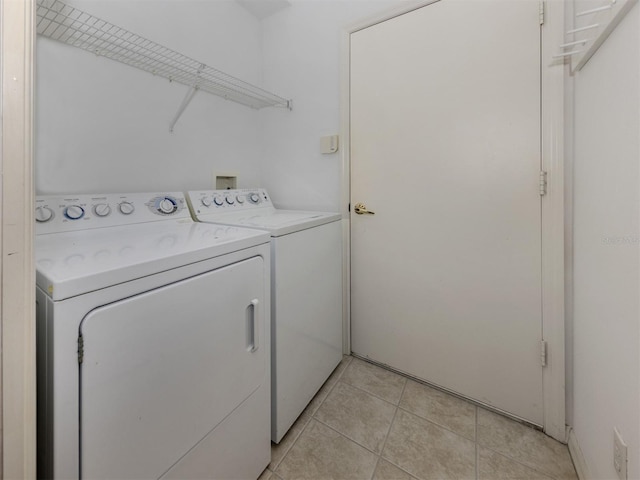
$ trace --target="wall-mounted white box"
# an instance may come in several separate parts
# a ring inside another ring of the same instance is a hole
[[[237,189],[237,174],[230,173],[222,174],[213,172],[213,188],[218,190],[227,189]]]

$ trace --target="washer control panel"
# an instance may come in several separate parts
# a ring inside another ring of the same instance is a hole
[[[187,194],[187,199],[191,208],[195,215],[219,213],[248,210],[258,207],[273,207],[272,203],[265,189],[230,189],[223,190],[189,191]]]
[[[170,218],[190,220],[190,215],[186,206],[185,196],[179,192],[165,193],[104,194],[88,195],[37,196],[35,210],[36,234],[52,233],[149,222]]]

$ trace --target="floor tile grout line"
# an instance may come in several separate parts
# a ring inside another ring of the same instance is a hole
[[[354,357],[348,356],[350,359],[345,367],[340,373],[337,377],[335,382],[329,389],[324,397],[320,402],[315,411],[309,413],[309,418],[300,431],[294,438],[290,445],[284,452],[280,459],[274,467],[273,471],[274,473],[289,453],[309,424],[311,419],[315,419],[315,415],[331,392],[335,387],[340,380],[340,379],[351,363]],[[344,355],[342,361],[337,365],[335,370],[340,367],[340,366],[344,360]],[[303,415],[306,409],[313,399],[313,397],[303,412],[300,414]],[[301,418],[299,416],[296,422]],[[319,393],[318,391],[316,395]]]
[[[376,468],[379,461],[394,420],[398,409],[398,405],[392,403],[372,393],[341,380],[342,374],[330,390],[314,413],[312,418],[318,422],[337,432],[337,433],[360,446],[375,455],[378,459],[376,462]],[[394,408],[394,413],[386,433],[379,453],[373,450],[369,447],[362,444],[357,440],[351,437],[345,433],[330,425],[316,416],[322,406],[339,383],[352,388],[381,401]],[[400,395],[401,398],[406,387],[406,378]],[[342,373],[343,375],[346,371],[346,367]],[[375,468],[372,474],[373,476],[375,473]]]
[[[349,356],[348,357],[350,360],[346,362],[346,364],[339,374],[337,376],[334,385],[338,383],[344,375],[345,373],[351,365],[352,361],[353,361],[353,357]],[[345,361],[343,355],[343,358],[334,371],[341,367],[342,363]],[[334,389],[332,387],[330,390]]]
[[[312,418],[319,423],[329,428],[345,438],[355,443],[369,452],[374,454],[377,458],[376,463],[376,469],[381,459],[388,462],[407,474],[414,479],[419,479],[399,466],[382,456],[390,432],[398,412],[401,408],[399,406],[358,387],[341,380],[338,380],[331,390],[331,391],[341,382],[362,392],[381,400],[395,408],[394,415],[390,423],[379,453],[362,444],[357,440],[338,430],[334,427],[324,422],[314,414]],[[407,382],[406,378],[399,398],[401,399],[406,388]],[[469,441],[469,439],[447,429],[447,430]],[[323,403],[329,397],[330,391],[322,402]],[[316,413],[319,411],[320,407],[317,408]],[[373,475],[375,475],[375,470],[374,468]]]
[[[377,456],[376,464],[375,465],[371,475],[369,478],[369,480],[373,480],[374,475],[375,476],[378,466],[380,462],[381,458],[380,456]]]
[[[309,419],[304,425],[297,436],[294,439],[289,447],[282,456],[280,460],[276,466],[273,471],[275,475],[276,471],[290,452],[301,436],[307,428],[312,418],[309,418]]]
[[[325,423],[316,418],[316,414],[319,410],[330,394],[340,382],[383,401],[388,404],[394,406],[396,410],[393,418],[386,435],[381,452],[383,451],[392,425],[396,417],[398,408],[415,416],[466,440],[476,443],[477,435],[476,436],[477,426],[477,406],[470,403],[468,403],[474,407],[474,421],[476,425],[474,432],[473,438],[469,438],[453,430],[430,419],[411,411],[404,407],[400,406],[403,397],[410,379],[403,377],[404,381],[397,405],[379,396],[360,387],[341,380],[342,375],[346,372],[346,367],[336,382],[313,414],[313,418],[324,424]],[[457,398],[444,392],[442,392],[446,395]],[[343,434],[346,437],[354,441],[355,440]],[[356,441],[356,443],[361,444]]]
[[[414,415],[433,424],[459,436],[468,440],[475,442],[477,441],[477,414],[478,406],[472,403],[443,391],[437,390],[439,392],[449,397],[460,400],[473,407],[474,409],[474,431],[473,438],[469,438],[457,432],[446,426],[436,422],[431,419],[425,417],[402,406],[402,399],[406,390],[408,383],[411,379],[398,374],[395,374],[405,379],[399,398],[398,403],[396,404],[392,402],[358,386],[349,383],[340,379],[341,382],[363,392],[373,396],[406,412]]]
[[[400,406],[405,395],[410,378],[404,377],[393,371],[389,371],[405,379],[404,380],[397,405],[371,392],[343,380],[348,370],[353,364],[354,356],[347,359],[346,355],[337,367],[341,369],[313,413],[309,412],[309,417],[299,433],[295,437],[290,446],[286,450],[278,463],[272,471],[275,480],[280,480],[280,476],[275,471],[280,466],[309,426],[311,419],[315,420],[320,424],[333,431],[343,438],[354,443],[374,456],[375,464],[370,479],[374,477],[381,462],[385,461],[402,471],[413,479],[421,480],[383,456],[392,429],[400,410],[468,441],[469,438],[406,408]],[[316,417],[316,415],[340,382],[394,407],[393,416],[381,446],[379,454],[366,446]],[[565,477],[557,476],[563,471],[549,473],[536,465],[540,462],[527,464],[520,460],[516,452],[509,452],[499,451],[485,445],[480,441],[479,428],[479,412],[482,407],[471,402],[474,407],[474,426],[473,439],[475,454],[475,480],[481,479],[480,471],[481,455],[480,449],[484,449],[526,469],[544,476],[552,480],[558,480]],[[488,410],[488,411],[512,421],[510,417]],[[446,392],[441,392],[456,399],[457,397]],[[522,425],[529,428],[529,425]],[[544,436],[544,432],[539,432]],[[561,462],[559,467],[563,467]]]
[[[348,440],[354,443],[363,448],[377,457],[380,457],[381,454],[379,454],[374,451],[369,447],[363,445],[356,440],[341,432],[334,427],[317,418],[314,418],[315,421],[329,428]]]
[[[404,385],[400,396],[400,398],[397,404],[390,401],[382,397],[360,387],[347,382],[340,379],[339,382],[340,382],[353,388],[370,395],[391,405],[395,407],[398,407],[401,399],[401,397],[404,391]]]
[[[411,479],[421,480],[385,457],[383,453],[387,445],[391,430],[398,417],[399,410],[414,416],[468,441],[469,438],[406,408],[400,406],[406,392],[409,380],[405,376],[397,405],[373,393],[342,380],[348,370],[352,365],[353,357],[347,360],[343,358],[344,366],[340,371],[313,413],[309,412],[309,417],[299,433],[295,437],[273,470],[269,467],[273,474],[274,480],[281,480],[281,478],[275,471],[280,466],[309,426],[311,419],[315,420],[320,424],[333,431],[343,438],[354,443],[374,456],[375,462],[370,480],[374,477],[381,462],[385,461],[407,474]],[[380,454],[376,452],[316,417],[317,413],[340,382],[394,407],[393,415],[386,434],[380,448]],[[479,428],[479,414],[481,407],[470,402],[474,407],[474,430],[473,440],[475,452],[475,480],[482,478],[480,471],[481,458],[481,448],[531,471],[553,480],[559,480],[565,477],[559,476],[563,470],[548,472],[537,466],[539,462],[527,464],[520,460],[516,452],[510,452],[499,451],[485,445],[480,441]],[[513,420],[502,415],[496,414],[509,420]],[[563,467],[562,462],[558,466]],[[446,391],[442,393],[449,395]],[[539,432],[544,436],[544,432]]]
[[[324,397],[320,402],[313,412],[310,412],[312,418],[315,418],[316,413],[318,412],[326,400],[335,388],[338,383],[339,383],[342,376],[348,367],[348,365],[336,378],[332,385],[329,387]]]
[[[304,425],[300,431],[293,439],[290,446],[286,448],[283,454],[280,459],[274,467],[272,471],[275,473],[275,472],[297,441],[307,427],[312,417],[311,415],[310,417]],[[298,421],[300,417],[299,416],[296,422]],[[294,424],[295,426],[295,421]]]
[[[556,480],[563,477],[556,477],[556,475],[542,470],[538,467],[529,465],[521,461],[514,457],[508,455],[504,453],[493,449],[483,445],[478,444],[478,448],[483,448],[504,458],[512,462],[520,465],[539,474],[543,475],[551,479]]]
[[[398,410],[399,409],[406,413],[416,416],[416,417],[444,430],[470,442],[477,443],[476,440],[465,436],[459,433],[454,431],[449,428],[438,423],[430,419],[424,417],[411,411],[404,407],[398,406]]]
[[[357,361],[366,365],[369,367],[373,367],[383,371],[387,374],[391,374],[392,376],[397,377],[405,381],[405,384],[409,380],[411,380],[411,378],[405,375],[393,370],[377,364],[359,357],[352,357],[353,359],[351,363],[353,363],[353,361]],[[382,380],[382,383],[388,383],[387,380]],[[380,380],[379,377],[375,379]]]
[[[395,406],[395,409],[393,417],[391,420],[381,447],[380,454],[381,456],[383,452],[385,447],[392,427],[395,421],[399,407],[400,406]],[[404,387],[403,389],[403,394],[404,392]]]
[[[346,366],[342,370],[336,377],[333,385],[329,386],[325,396],[324,397],[313,411],[309,411],[310,416],[313,418],[324,402],[329,395],[333,390],[342,377],[345,372],[348,368],[351,363],[352,357],[348,356],[351,360],[348,361]],[[309,402],[303,411],[304,412],[318,395],[324,386],[328,383],[331,376],[337,369],[341,367],[344,358],[343,356],[343,360],[338,364],[334,370],[316,393]]]
[[[419,478],[415,476],[408,472],[403,468],[398,465],[389,459],[383,456],[382,454],[384,451],[389,434],[394,421],[395,421],[395,414],[390,427],[384,442],[382,450],[381,449],[380,459],[386,461],[392,465],[399,469],[403,472],[408,474],[412,479],[416,479]],[[396,409],[396,415],[397,413],[397,409]]]
[[[475,445],[475,476],[476,480],[479,480],[480,475],[480,471],[479,466],[480,468],[479,457],[479,447],[477,443],[477,442],[473,445]]]
[[[383,458],[383,453],[386,447],[387,442],[392,428],[396,419],[399,408],[400,407],[396,406],[393,417],[391,421],[387,432],[384,439],[380,452],[380,457]],[[404,392],[404,387],[403,389],[403,394]]]
[[[380,457],[407,473],[414,478],[418,478],[413,475],[391,461],[383,455],[383,454],[390,431],[396,419],[398,411],[402,411],[406,413],[414,416],[436,427],[446,431],[462,439],[474,444],[474,448],[477,453],[477,442],[474,441],[453,431],[441,426],[438,424],[413,413],[403,408],[398,406],[390,427],[389,431],[386,438],[381,451]],[[476,480],[477,480],[478,470],[477,468],[475,469],[476,475]],[[475,463],[477,467],[477,454],[476,457]]]
[[[351,358],[341,370],[338,374],[336,378],[336,382],[339,381],[351,364],[352,360],[352,356],[347,358]],[[332,373],[332,374],[343,365],[341,364],[346,361],[343,359],[336,367]]]
[[[542,433],[547,436],[545,432],[538,426],[524,419],[512,415],[491,405],[483,403],[470,397],[464,395],[447,389],[439,385],[401,371],[395,369],[390,365],[379,363],[374,360],[356,355],[352,353],[351,357],[367,364],[372,365],[418,384],[438,391],[445,394],[474,405],[487,411],[508,419],[535,431]]]
[[[411,477],[411,479],[420,480],[424,480],[419,477],[409,472],[389,459],[380,455],[380,459],[385,461],[397,468]]]
[[[483,448],[499,455],[511,461],[545,476],[551,478],[556,478],[556,473],[552,473],[541,469],[539,466],[532,464],[528,464],[519,458],[513,455],[503,451],[500,451],[479,441],[478,435],[476,432],[476,442],[479,448]],[[497,415],[504,419],[511,421],[523,426],[529,431],[541,436],[546,441],[549,439],[556,443],[558,443],[543,432],[538,431],[511,419],[503,415],[484,409],[492,414]],[[481,407],[477,405],[477,411],[476,422],[477,426],[476,431],[478,431],[479,421],[479,415]],[[565,449],[568,446],[564,445]],[[570,460],[572,461],[571,457],[569,456]]]
[[[480,474],[479,452],[478,433],[478,407],[476,404],[474,412],[475,416],[474,429],[474,439],[476,455],[476,480],[479,480]]]
[[[398,405],[395,406],[395,409],[393,417],[389,425],[389,427],[385,436],[380,452],[380,456],[382,456],[382,454],[386,445],[391,429],[394,423],[399,409],[399,405],[401,401],[405,391],[407,383],[406,378],[398,401]]]

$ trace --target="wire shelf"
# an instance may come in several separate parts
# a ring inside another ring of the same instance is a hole
[[[58,0],[37,0],[37,34],[89,51],[93,53],[137,68],[178,83],[191,87],[194,91],[201,90],[256,109],[267,107],[282,107],[291,109],[291,101],[273,94],[138,35],[68,5]]]
[[[574,16],[574,27],[566,32],[568,41],[559,45],[559,52],[552,57],[559,59],[571,58],[571,68],[573,73],[582,69],[626,15],[639,0],[604,0],[604,2],[597,0],[573,0]]]

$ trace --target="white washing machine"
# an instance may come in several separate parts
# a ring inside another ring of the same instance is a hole
[[[242,189],[236,190],[188,191],[187,198],[194,218],[200,221],[268,230],[271,236],[272,321],[272,409],[271,440],[278,443],[342,359],[342,239],[340,215],[336,213],[315,212],[275,209],[265,189]]]
[[[269,234],[255,230],[193,223],[181,193],[160,194],[74,195],[36,198],[36,217],[38,409],[38,477],[62,479],[184,479],[189,478],[256,479],[270,461],[270,394],[269,289],[270,261]]]

